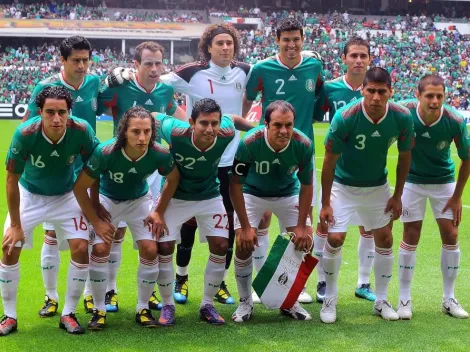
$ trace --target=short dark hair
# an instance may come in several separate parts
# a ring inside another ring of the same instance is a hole
[[[197,118],[202,114],[210,114],[216,112],[218,112],[221,118],[222,114],[220,105],[214,100],[209,98],[204,98],[195,103],[192,110],[191,115],[192,120],[196,123]]]
[[[359,46],[363,46],[367,47],[368,51],[368,55],[370,56],[370,47],[369,42],[361,37],[357,36],[350,38],[346,43],[346,44],[343,50],[343,53],[346,57],[350,47],[354,45]]]
[[[89,50],[89,57],[91,57],[92,49],[91,45],[87,39],[82,36],[72,36],[65,39],[60,43],[59,47],[60,53],[64,60],[67,60],[70,55],[72,54],[72,50]]]
[[[145,41],[147,42],[143,42],[136,47],[135,49],[134,60],[141,64],[142,54],[145,49],[151,50],[149,51],[155,52],[160,51],[162,54],[162,59],[164,56],[165,52],[163,46],[155,42],[151,41]]]
[[[363,80],[363,87],[370,83],[379,83],[386,84],[388,88],[392,88],[392,82],[391,77],[387,70],[384,69],[380,67],[374,67],[367,70]]]
[[[424,92],[426,85],[442,86],[445,93],[446,86],[445,88],[445,83],[443,78],[437,75],[425,75],[419,80],[418,87],[418,92],[420,93]]]
[[[126,135],[131,119],[136,118],[146,119],[147,118],[151,120],[152,131],[149,146],[150,147],[154,146],[156,138],[156,124],[154,118],[148,110],[141,106],[136,106],[128,109],[123,115],[119,122],[116,132],[116,140],[117,138],[116,147],[119,148],[123,148],[127,140]]]
[[[271,120],[272,113],[279,110],[283,113],[284,113],[292,112],[295,121],[296,114],[294,108],[289,102],[281,100],[277,100],[272,102],[271,102],[266,109],[264,116],[264,121],[269,124]]]
[[[278,23],[276,30],[276,35],[277,39],[280,39],[282,31],[283,32],[293,31],[300,30],[300,34],[303,38],[303,28],[302,24],[298,21],[294,19],[289,18],[285,18]]]
[[[233,26],[226,24],[214,24],[207,27],[202,35],[198,45],[198,50],[201,61],[202,60],[208,63],[211,59],[211,55],[207,49],[212,46],[212,42],[215,36],[219,34],[226,33],[232,37],[234,45],[234,58],[238,56],[240,47],[240,40],[238,32]]]
[[[47,86],[36,96],[35,101],[36,106],[43,110],[46,99],[50,99],[65,100],[67,105],[68,110],[72,109],[74,101],[72,96],[69,90],[62,86]]]

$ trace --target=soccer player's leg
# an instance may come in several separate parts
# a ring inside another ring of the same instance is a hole
[[[458,215],[453,213],[451,209],[447,209],[443,214],[443,210],[454,191],[455,187],[455,183],[440,185],[432,185],[428,186],[432,192],[429,196],[433,212],[439,227],[442,242],[441,259],[441,268],[443,279],[443,298],[441,306],[442,312],[456,318],[465,319],[469,317],[469,315],[455,297],[455,285],[458,274],[460,263],[460,251],[458,239],[458,226],[454,226],[454,218]]]
[[[412,311],[411,288],[412,281],[416,264],[416,251],[419,241],[424,217],[425,213],[427,196],[426,191],[422,186],[415,184],[405,183],[404,190],[402,197],[402,214],[400,219],[403,224],[403,238],[400,244],[398,263],[399,287],[399,299],[397,309],[397,313],[401,319],[408,320],[412,318]]]
[[[122,258],[122,245],[127,228],[126,222],[121,221],[118,225],[110,251],[109,255],[108,264],[108,277],[106,291],[105,302],[106,308],[106,312],[116,312],[119,310],[118,297],[118,291],[116,281],[118,271],[121,264]]]
[[[375,254],[375,247],[373,235],[371,231],[366,231],[363,226],[359,226],[359,232],[360,234],[358,246],[358,280],[357,285],[355,291],[355,296],[359,298],[365,299],[369,301],[375,301],[376,296],[371,287],[370,282],[370,274],[372,270]]]
[[[186,304],[189,294],[189,283],[188,268],[191,257],[192,249],[194,244],[197,227],[197,223],[194,217],[183,224],[181,228],[181,242],[177,245],[176,264],[177,263],[173,297],[177,304]]]
[[[49,317],[53,316],[57,313],[58,305],[57,280],[60,260],[59,252],[57,244],[56,235],[54,227],[50,222],[43,222],[43,229],[45,230],[44,241],[41,252],[41,262],[42,276],[46,294],[44,305],[39,312],[39,317]]]
[[[318,275],[317,284],[316,301],[319,303],[323,303],[326,287],[326,283],[325,274],[323,268],[323,260],[322,262],[324,248],[328,237],[328,227],[318,222],[314,238],[314,242],[313,255],[320,261],[317,265],[317,277]]]
[[[258,226],[257,235],[258,242],[258,246],[254,250],[252,258],[255,271],[258,272],[260,271],[266,260],[269,249],[269,228],[271,223],[272,215],[272,211],[266,211],[263,215]],[[253,290],[252,297],[253,303],[260,304],[261,302],[260,298],[257,295]]]

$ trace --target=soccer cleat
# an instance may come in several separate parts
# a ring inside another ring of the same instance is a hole
[[[232,315],[232,319],[234,322],[241,323],[250,319],[253,313],[253,301],[248,298],[249,299],[240,299],[240,302],[238,307],[234,313]]]
[[[55,316],[58,310],[58,303],[56,300],[52,299],[47,295],[46,295],[44,304],[40,311],[39,312],[39,316],[43,318],[46,317],[50,317]]]
[[[148,309],[141,309],[136,313],[136,317],[135,319],[138,324],[146,328],[154,328],[158,326],[158,322],[156,321],[152,315],[150,310]]]
[[[356,288],[355,292],[355,296],[359,298],[366,299],[366,300],[374,302],[376,299],[375,293],[372,290],[370,286],[370,284],[362,284],[360,287]]]
[[[235,302],[234,298],[233,298],[228,290],[226,285],[224,281],[222,281],[219,291],[217,293],[214,298],[218,302],[222,304],[234,304]]]
[[[175,306],[173,305],[163,305],[158,322],[159,325],[166,326],[173,326],[175,323]]]
[[[162,309],[162,305],[156,295],[156,293],[154,290],[149,300],[149,309],[152,310],[156,310],[160,311]]]
[[[405,320],[411,320],[412,316],[412,305],[411,300],[404,300],[406,301],[400,300],[397,309],[397,313],[400,319]]]
[[[443,313],[448,314],[453,317],[461,319],[466,319],[470,316],[469,315],[455,298],[449,298],[451,299],[443,300],[442,302],[441,309]]]
[[[173,295],[175,301],[179,304],[184,304],[187,302],[188,296],[188,275],[182,276],[176,274],[175,285]]]
[[[301,292],[297,300],[299,303],[308,304],[313,302],[311,295],[306,292],[306,288],[304,287]]]
[[[104,311],[99,310],[95,308],[93,311],[92,316],[88,323],[88,329],[96,331],[101,330],[105,327],[106,321],[106,312]]]
[[[316,300],[318,303],[323,303],[325,295],[326,289],[326,282],[324,281],[322,281],[317,283],[317,287]]]
[[[373,313],[382,317],[384,320],[393,321],[399,320],[399,316],[392,307],[390,303],[386,300],[380,300],[375,302],[373,310]]]
[[[261,304],[261,300],[260,299],[255,291],[253,291],[252,294],[252,300],[253,304]]]
[[[337,315],[336,312],[337,300],[337,296],[326,298],[323,301],[322,308],[320,312],[320,318],[323,323],[330,324],[336,322]]]
[[[86,331],[85,330],[79,323],[74,313],[70,313],[69,315],[62,316],[60,320],[59,326],[61,329],[65,329],[68,333],[73,334],[82,334]]]
[[[114,291],[116,290],[111,290],[106,293],[105,298],[106,312],[118,312],[119,308],[118,303],[118,297],[116,292]]]
[[[221,325],[225,324],[225,320],[220,316],[212,304],[206,304],[200,308],[199,314],[200,318],[201,319],[206,321],[212,325]]]
[[[83,304],[84,302],[84,305],[85,313],[89,314],[93,313],[94,305],[94,303],[92,295],[87,295],[84,299]]]
[[[17,320],[8,316],[4,315],[0,321],[0,336],[5,336],[13,332],[17,331]]]
[[[297,301],[292,308],[288,309],[281,309],[280,311],[282,315],[290,316],[291,317],[297,320],[311,320],[312,318],[310,314],[303,308],[301,306]]]

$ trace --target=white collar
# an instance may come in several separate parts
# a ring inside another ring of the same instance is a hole
[[[383,121],[386,117],[388,113],[389,108],[389,104],[387,101],[385,114],[382,117],[376,121],[371,118],[367,113],[363,104],[364,98],[362,98],[361,101],[361,105],[362,111],[365,116],[372,124],[377,125]]]
[[[64,132],[64,133],[59,140],[55,143],[47,137],[47,135],[45,134],[43,126],[42,125],[41,130],[42,134],[44,138],[45,138],[47,142],[53,145],[56,145],[61,143],[65,137],[67,131],[67,127]]]
[[[77,89],[76,89],[68,83],[65,80],[64,75],[62,70],[59,74],[59,76],[60,80],[63,85],[71,90],[76,91],[80,90],[82,87],[84,83],[85,79],[83,79],[81,83]]]
[[[204,151],[198,148],[195,143],[194,140],[194,131],[192,131],[191,134],[191,142],[194,147],[197,151],[202,152],[207,152],[212,149],[215,145],[217,141],[217,136],[216,136],[212,145],[211,145],[205,150]]]
[[[303,57],[301,54],[301,59],[299,63],[293,67],[291,68],[286,65],[281,61],[280,56],[278,53],[276,56],[277,62],[278,60],[279,65],[283,66],[284,68],[291,69],[295,69],[301,65],[303,61]]]
[[[155,91],[159,82],[156,83],[154,87],[153,87],[151,91],[147,91],[144,87],[140,85],[137,79],[137,76],[135,76],[135,78],[133,80],[138,89],[144,92],[145,93],[149,94]]]
[[[232,69],[230,63],[229,65],[225,67],[221,67],[217,65],[211,60],[209,63],[210,65],[210,69],[216,73],[222,75],[228,74]]]
[[[264,136],[265,142],[270,150],[275,153],[281,153],[283,152],[289,147],[290,143],[291,140],[289,140],[288,144],[281,150],[277,152],[270,144],[268,140],[268,138],[267,131],[268,133],[266,126],[264,129]]]
[[[423,119],[422,118],[419,113],[419,109],[420,103],[418,100],[418,103],[416,107],[416,110],[417,116],[419,120],[425,127],[432,127],[438,123],[441,119],[443,115],[444,107],[443,105],[441,108],[441,110],[439,118],[434,122],[431,125],[427,126]]]
[[[346,75],[343,76],[343,81],[344,83],[347,87],[348,88],[352,91],[360,91],[363,87],[362,83],[357,89],[353,89],[351,85],[346,81]]]
[[[123,147],[121,149],[123,155],[128,161],[133,162],[137,162],[141,160],[141,159],[145,157],[148,152],[148,147],[142,156],[135,160],[135,161],[130,158],[126,153]]]

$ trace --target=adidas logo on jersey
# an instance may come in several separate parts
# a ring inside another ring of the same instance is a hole
[[[429,134],[429,132],[426,132],[422,134],[422,137],[429,138],[431,138]]]
[[[75,101],[76,103],[81,102],[83,102],[83,99],[79,96],[78,95]]]
[[[132,173],[137,174],[137,172],[135,168],[133,166],[128,172],[128,173]]]
[[[289,81],[296,81],[297,79],[293,74],[289,79]]]
[[[52,156],[59,157],[59,155],[57,151],[55,150],[49,155]]]
[[[376,131],[370,136],[373,137],[381,137],[380,133],[377,131]]]
[[[145,103],[145,105],[153,105],[153,101],[152,103],[151,99],[148,99]]]
[[[203,156],[200,157],[196,160],[201,161],[206,161],[206,158]]]
[[[271,163],[274,164],[280,164],[280,161],[277,159],[276,159]]]

